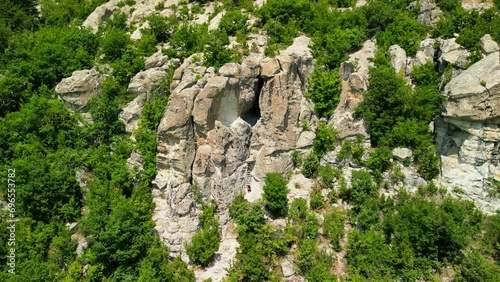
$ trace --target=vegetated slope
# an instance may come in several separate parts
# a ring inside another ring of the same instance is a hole
[[[16,169],[16,276],[7,273],[8,233],[1,232],[1,281],[191,281],[209,278],[215,281],[335,281],[339,278],[355,281],[429,280],[496,281],[500,277],[499,254],[499,214],[492,214],[498,206],[498,85],[498,45],[500,28],[499,5],[479,11],[462,9],[459,1],[419,1],[374,1],[358,8],[353,1],[309,1],[269,0],[259,8],[251,1],[195,1],[187,2],[166,1],[1,1],[0,6],[0,140],[2,168],[2,206],[7,206],[7,169]],[[7,230],[8,209],[1,210],[2,228]],[[237,234],[237,250],[228,241]]]

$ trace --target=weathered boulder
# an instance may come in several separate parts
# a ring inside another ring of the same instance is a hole
[[[442,116],[453,118],[475,121],[484,121],[492,119],[498,119],[500,116],[500,111],[497,110],[500,108],[500,68],[499,53],[495,52],[487,56],[474,64],[469,68],[454,78],[445,86],[444,93],[447,98],[444,105],[445,109]]]
[[[429,38],[424,40],[423,40],[420,45],[419,49],[416,54],[413,63],[414,66],[422,65],[428,62],[432,62],[434,58],[435,50],[434,45],[436,41],[435,39]]]
[[[132,94],[139,95],[145,93],[149,95],[150,94],[162,86],[162,83],[167,75],[167,73],[164,69],[156,67],[157,68],[150,68],[144,71],[137,73],[131,80],[128,86],[128,92]]]
[[[487,55],[494,52],[498,52],[500,49],[498,43],[494,41],[490,35],[489,34],[485,34],[480,40],[480,44],[482,48],[484,53]]]
[[[412,156],[412,152],[410,149],[406,148],[395,148],[394,150],[393,148],[392,154],[393,158],[399,161],[404,161],[410,159]]]
[[[439,60],[441,69],[445,69],[444,68],[446,64],[450,64],[456,68],[465,69],[467,65],[468,61],[469,51],[462,47],[460,44],[456,43],[456,38],[452,38],[448,39],[442,41],[440,45],[440,55]]]
[[[87,18],[82,25],[85,27],[90,28],[93,33],[96,33],[100,24],[111,17],[113,13],[119,10],[118,3],[122,0],[111,0],[106,3],[96,8]]]
[[[397,45],[391,45],[389,49],[389,53],[391,60],[391,65],[394,69],[396,73],[403,76],[406,74],[407,62],[407,58],[406,53],[404,49]]]
[[[329,123],[333,128],[339,132],[339,137],[342,139],[355,136],[360,134],[364,136],[368,136],[363,120],[355,116],[355,109],[363,99],[362,92],[368,90],[369,80],[369,67],[374,64],[370,61],[374,58],[376,47],[374,41],[366,41],[360,50],[350,55],[348,61],[342,63],[340,69],[340,77],[342,81],[341,91],[339,103],[332,116]]]
[[[99,94],[101,90],[100,87],[105,77],[94,69],[74,71],[70,77],[62,79],[60,83],[56,86],[55,90],[62,102],[72,111],[85,113],[89,111],[88,103],[92,97]]]
[[[419,3],[420,9],[417,18],[417,20],[421,23],[425,25],[433,25],[437,23],[442,12],[432,0],[420,0]]]

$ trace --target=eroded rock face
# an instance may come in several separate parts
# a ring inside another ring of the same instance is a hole
[[[88,103],[92,97],[99,94],[101,90],[100,87],[105,77],[94,69],[77,71],[72,73],[72,76],[62,79],[60,83],[56,86],[55,90],[62,102],[71,110],[77,112],[85,113],[89,111]]]
[[[417,18],[418,21],[423,24],[428,25],[433,25],[437,23],[442,12],[432,0],[421,0],[419,1],[420,9]]]
[[[452,38],[441,41],[440,50],[441,53],[439,59],[440,64],[440,68],[443,69],[446,64],[450,64],[454,67],[461,69],[465,69],[467,65],[468,61],[469,51],[462,47],[460,44],[456,43],[456,38]]]
[[[311,148],[313,138],[304,138],[312,132],[304,132],[300,124],[303,119],[314,125],[316,118],[313,113],[313,105],[304,97],[308,77],[313,70],[314,60],[308,47],[309,38],[299,36],[290,47],[275,58],[263,60],[259,55],[251,56],[241,64],[231,63],[222,67],[217,76],[214,69],[204,67],[190,57],[175,71],[170,102],[158,129],[158,149],[157,162],[158,174],[154,182],[155,186],[154,193],[157,207],[153,218],[160,236],[164,239],[174,255],[183,252],[183,242],[190,240],[198,225],[199,207],[194,198],[193,185],[205,201],[213,200],[217,203],[222,229],[229,220],[227,207],[247,184],[256,185],[270,172],[286,173],[292,167],[291,155],[300,143],[303,149]],[[263,75],[265,65],[270,62],[272,70]]]
[[[358,105],[363,99],[362,92],[367,90],[369,85],[369,67],[374,65],[370,62],[374,57],[376,49],[375,42],[369,40],[364,43],[362,48],[349,56],[349,60],[341,64],[340,71],[340,77],[342,81],[341,91],[339,103],[329,123],[334,129],[338,131],[341,139],[352,137],[360,134],[367,137],[368,135],[363,120],[355,116],[355,110]]]
[[[139,72],[132,78],[127,91],[132,94],[137,95],[137,97],[123,108],[123,110],[119,115],[119,119],[123,121],[125,125],[125,130],[130,133],[137,129],[139,120],[142,115],[142,112],[145,102],[151,99],[152,93],[162,87],[166,87],[163,84],[164,80],[168,74],[164,68],[158,67],[150,68],[144,71]]]
[[[397,45],[391,45],[388,51],[391,58],[391,65],[394,69],[396,73],[403,76],[406,75],[407,71],[407,57],[406,53],[404,49]]]
[[[437,144],[442,160],[442,175],[440,181],[449,188],[459,187],[466,192],[464,196],[473,199],[485,212],[493,212],[500,207],[500,200],[490,196],[488,192],[491,188],[491,179],[500,180],[499,154],[500,150],[500,70],[499,51],[490,54],[461,73],[447,84],[444,91],[447,98],[444,104],[444,109],[441,120],[436,121]]]

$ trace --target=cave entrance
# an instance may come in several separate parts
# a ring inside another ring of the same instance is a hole
[[[261,117],[261,113],[259,105],[260,95],[262,89],[264,84],[264,80],[263,78],[259,78],[257,83],[256,90],[256,97],[253,104],[252,108],[251,108],[244,113],[242,114],[241,118],[251,125],[253,127]]]

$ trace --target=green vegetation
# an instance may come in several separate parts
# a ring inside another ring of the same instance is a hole
[[[219,233],[218,229],[219,225],[216,213],[215,205],[211,204],[205,204],[203,212],[200,216],[200,221],[203,229],[196,232],[189,244],[186,244],[186,252],[193,262],[203,267],[208,266],[213,261],[215,254],[219,247],[220,241]]]
[[[429,181],[413,195],[402,188],[394,198],[382,197],[379,189],[402,181],[403,173],[391,162],[391,150],[396,147],[412,148],[416,169],[428,181],[438,176],[440,165],[429,124],[441,110],[441,79],[450,80],[451,66],[440,70],[433,61],[414,68],[410,76],[414,89],[389,66],[387,48],[394,43],[402,46],[410,56],[415,53],[421,40],[429,33],[434,37],[450,38],[459,33],[456,41],[471,51],[470,64],[482,57],[478,40],[486,33],[500,41],[499,0],[494,1],[495,7],[481,12],[464,10],[457,0],[436,0],[444,13],[435,27],[424,27],[416,21],[417,9],[409,9],[410,0],[375,0],[360,8],[342,11],[336,8],[355,6],[353,0],[269,0],[259,9],[249,0],[224,0],[215,5],[214,15],[226,10],[218,30],[208,32],[208,25],[190,22],[209,1],[195,1],[190,10],[183,2],[176,8],[179,16],[164,17],[159,12],[166,8],[161,2],[154,8],[157,12],[144,19],[149,24],[138,41],[131,40],[129,35],[144,22],[129,22],[126,13],[116,12],[99,26],[96,33],[80,27],[86,17],[106,0],[0,0],[0,168],[4,172],[11,168],[16,170],[16,276],[7,274],[8,232],[0,232],[0,281],[152,281],[193,282],[194,274],[180,258],[169,258],[169,252],[154,232],[152,182],[156,174],[157,129],[169,100],[173,69],[158,90],[148,96],[133,142],[118,117],[120,109],[132,99],[126,88],[131,78],[144,68],[144,59],[155,52],[159,43],[168,43],[162,52],[170,57],[183,59],[197,53],[204,53],[197,58],[204,66],[219,67],[228,62],[239,61],[245,53],[248,30],[269,36],[266,55],[271,56],[290,44],[296,35],[305,34],[311,38],[311,47],[316,63],[309,82],[307,95],[321,121],[314,125],[305,119],[297,121],[305,132],[316,128],[312,151],[306,155],[293,150],[292,162],[313,184],[308,200],[297,197],[289,204],[287,182],[279,173],[267,174],[262,202],[248,203],[241,194],[229,206],[229,213],[238,233],[239,249],[226,281],[279,281],[283,262],[291,257],[297,274],[312,282],[338,281],[335,275],[337,252],[346,251],[348,277],[338,277],[352,281],[436,281],[444,269],[453,270],[450,278],[456,281],[497,281],[500,274],[500,214],[483,215],[469,202],[446,197],[446,188]],[[326,124],[338,105],[341,79],[338,72],[341,63],[367,39],[377,39],[378,51],[370,72],[370,88],[357,112],[366,121],[374,149],[364,161],[364,137],[343,140],[337,155],[338,167],[327,164],[327,155],[338,143],[338,133]],[[70,112],[57,97],[54,86],[77,70],[94,68],[109,70],[100,93],[91,99],[87,109],[94,119],[91,124],[79,114]],[[192,263],[204,268],[212,263],[220,243],[218,209],[213,203],[203,203],[198,191],[196,198],[204,210],[200,217],[200,228],[185,248]],[[127,160],[134,149],[142,156],[142,170],[127,168]],[[7,177],[1,173],[0,199],[5,206]],[[0,230],[7,230],[9,213],[0,209]],[[77,256],[77,237],[84,237],[89,245]],[[345,179],[341,169],[346,164],[361,168],[346,173]],[[241,46],[229,49],[230,39],[233,35]],[[136,1],[124,0],[118,6],[134,6]],[[76,231],[68,230],[66,223],[77,223]],[[384,183],[382,176],[387,170],[392,179]],[[247,25],[253,14],[258,18],[253,26]],[[492,195],[499,184],[491,179]],[[298,190],[303,183],[295,183]]]
[[[286,216],[288,209],[288,201],[287,196],[289,191],[287,187],[287,182],[280,173],[268,173],[266,176],[265,184],[263,189],[264,193],[263,197],[265,205],[271,214],[276,217]]]

